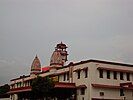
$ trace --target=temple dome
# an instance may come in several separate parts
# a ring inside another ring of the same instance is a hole
[[[53,69],[54,68],[65,66],[64,65],[67,60],[67,54],[68,56],[66,48],[68,47],[64,44],[65,43],[60,42],[62,43],[57,44],[55,48],[55,50],[52,55],[50,61],[50,65]]]
[[[54,51],[51,57],[50,65],[63,65],[62,56],[60,52],[61,51]]]
[[[33,61],[31,67],[31,75],[32,73],[36,74],[41,71],[41,64],[39,59],[38,56],[36,56]]]

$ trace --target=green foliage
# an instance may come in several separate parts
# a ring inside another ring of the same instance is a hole
[[[8,84],[4,84],[6,85],[0,86],[0,95],[2,95],[6,93],[10,90],[10,86]]]
[[[45,77],[43,78],[39,76],[33,80],[31,85],[32,87],[32,91],[34,98],[40,98],[49,97],[52,92],[53,87],[54,89],[54,84],[52,80],[48,77]]]

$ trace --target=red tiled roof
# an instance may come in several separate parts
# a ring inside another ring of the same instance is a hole
[[[45,72],[49,70],[50,68],[50,66],[46,66],[48,67],[43,67],[42,70],[42,72]]]

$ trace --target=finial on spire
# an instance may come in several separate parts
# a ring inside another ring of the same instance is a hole
[[[36,58],[38,58],[37,53],[35,57]]]
[[[59,49],[66,49],[67,47],[61,40],[61,43],[57,44],[56,48]]]

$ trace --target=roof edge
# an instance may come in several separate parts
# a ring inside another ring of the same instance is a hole
[[[60,69],[65,68],[70,66],[74,66],[87,63],[92,62],[101,63],[108,64],[117,65],[124,66],[133,67],[133,64],[122,63],[120,62],[107,61],[103,60],[89,59],[90,60],[86,60],[74,63],[70,62],[72,64],[69,64],[65,66],[61,67],[63,68],[58,68]]]
[[[124,66],[133,67],[133,64],[129,64],[122,62],[117,62],[111,61],[99,60],[90,59],[89,62],[95,62],[107,64],[118,65]]]

